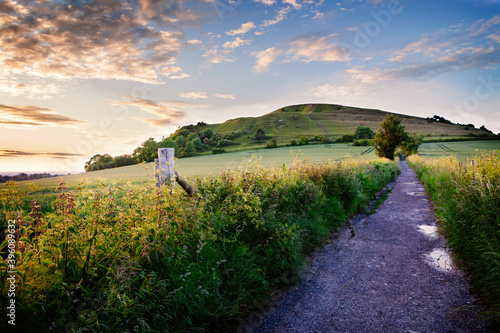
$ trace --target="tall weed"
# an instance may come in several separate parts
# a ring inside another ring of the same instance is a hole
[[[223,171],[220,176],[195,180],[196,197],[187,196],[180,189],[169,184],[158,189],[151,183],[144,186],[128,185],[120,187],[101,182],[101,187],[86,183],[70,193],[61,182],[57,195],[50,194],[50,205],[39,203],[44,199],[20,192],[12,182],[0,194],[3,219],[16,219],[17,276],[16,285],[16,319],[23,331],[121,331],[136,332],[219,331],[236,327],[241,317],[253,309],[255,303],[266,299],[274,287],[297,276],[307,253],[320,243],[349,216],[364,208],[369,199],[399,172],[399,165],[387,160],[366,161],[347,159],[342,161],[314,164],[298,160],[290,167],[267,169],[251,164],[234,171]],[[1,305],[5,312],[7,301],[7,267],[3,262],[0,268]],[[1,322],[2,328],[8,324]]]
[[[409,157],[408,162],[413,167],[431,195],[438,207],[437,214],[441,221],[447,236],[448,243],[471,275],[471,282],[475,290],[489,308],[488,313],[495,323],[500,325],[500,152],[492,151],[469,159],[465,161],[459,161],[452,157],[433,159],[414,156]]]

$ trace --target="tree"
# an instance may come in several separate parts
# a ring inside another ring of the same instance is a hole
[[[254,139],[260,141],[266,140],[270,137],[266,136],[266,135],[264,130],[260,128],[256,131],[256,133]]]
[[[205,129],[202,133],[202,138],[204,138],[211,139],[214,135],[214,133],[212,129],[206,128],[208,129]]]
[[[185,148],[183,149],[182,156],[184,157],[188,157],[195,156],[196,154],[196,150],[193,142],[192,141],[188,141],[186,144]]]
[[[272,139],[271,142],[269,142],[266,146],[267,149],[276,148],[278,147],[277,141],[276,139]]]
[[[191,141],[197,138],[199,138],[198,134],[193,132],[189,134],[187,138],[187,141]]]
[[[159,148],[173,148],[178,149],[178,145],[177,144],[174,140],[170,138],[167,138],[159,142]]]
[[[132,154],[134,158],[138,163],[145,162],[152,162],[155,160],[154,159],[158,158],[158,143],[152,138],[147,139],[149,140],[144,141],[141,145],[134,150],[133,154]]]
[[[374,135],[373,131],[368,127],[366,127],[358,126],[355,131],[354,136],[354,138],[358,140],[363,139],[373,139]]]
[[[178,136],[175,141],[175,142],[177,145],[179,149],[183,148],[186,142],[186,140],[184,136]]]
[[[202,143],[200,138],[198,137],[194,138],[191,142],[192,142],[194,146],[197,151],[202,151],[204,147],[203,148],[203,143]]]
[[[409,156],[417,153],[419,145],[422,144],[423,140],[422,135],[407,135],[407,136],[404,140],[401,145],[401,149],[402,149],[406,156]]]
[[[88,173],[88,171],[93,171],[111,168],[115,167],[114,166],[114,162],[113,157],[112,157],[108,154],[100,155],[102,154],[97,154],[93,156],[92,156],[90,160],[85,164],[85,169]]]
[[[379,157],[384,157],[389,159],[394,160],[394,156],[396,148],[407,138],[407,134],[404,129],[404,126],[401,125],[401,119],[397,116],[390,114],[388,114],[386,118],[381,122],[380,128],[375,136],[374,141],[374,146],[376,153]]]
[[[125,154],[123,155],[115,156],[113,159],[113,167],[119,167],[124,166],[131,165],[135,164],[134,160],[131,155]]]

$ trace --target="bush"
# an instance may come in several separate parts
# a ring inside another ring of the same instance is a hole
[[[265,148],[269,149],[276,148],[278,147],[276,139],[273,139],[272,141],[267,144]]]
[[[212,154],[221,154],[226,152],[225,149],[221,148],[213,148],[212,150]]]

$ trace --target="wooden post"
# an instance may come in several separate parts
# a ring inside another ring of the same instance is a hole
[[[158,159],[155,159],[155,170],[156,186],[159,187],[167,181],[171,179],[175,179],[175,175],[174,168],[175,164],[174,160],[175,150],[174,148],[158,148]]]

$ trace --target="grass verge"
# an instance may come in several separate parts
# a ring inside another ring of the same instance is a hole
[[[465,268],[471,275],[471,283],[474,289],[488,308],[486,313],[492,320],[494,326],[500,326],[500,151],[494,151],[460,161],[453,157],[443,157],[438,159],[424,158],[417,156],[412,156],[407,159],[410,166],[415,169],[420,179],[425,185],[433,200],[438,206],[437,215],[440,220],[446,234],[448,243]]]
[[[157,190],[153,184],[116,186],[103,182],[100,189],[88,184],[70,192],[62,183],[53,202],[40,203],[11,184],[0,193],[1,210],[5,220],[15,220],[14,248],[16,323],[20,332],[72,331],[117,332],[217,332],[243,327],[245,315],[254,309],[256,302],[264,301],[276,285],[293,280],[302,266],[305,255],[326,238],[351,215],[364,208],[372,196],[397,175],[400,166],[387,160],[345,159],[341,161],[316,164],[297,161],[288,167],[266,168],[247,164],[236,171],[224,172],[219,176],[195,180],[196,196],[190,198],[171,185]],[[7,260],[0,263],[0,304],[3,312],[13,297],[9,296],[11,262]],[[2,313],[0,328],[8,326]]]

